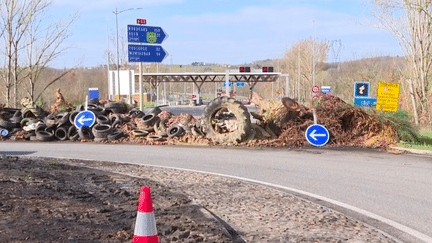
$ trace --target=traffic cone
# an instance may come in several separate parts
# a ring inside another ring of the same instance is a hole
[[[139,200],[137,216],[134,233],[133,243],[159,243],[158,238],[155,219],[154,215],[151,195],[150,191],[150,187],[141,187],[141,191]]]

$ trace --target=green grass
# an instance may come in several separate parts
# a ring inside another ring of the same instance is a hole
[[[399,146],[406,148],[416,149],[425,150],[431,150],[432,152],[432,132],[428,131],[420,131],[418,137],[418,142],[416,143],[400,143]]]

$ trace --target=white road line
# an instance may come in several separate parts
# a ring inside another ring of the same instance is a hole
[[[191,172],[200,173],[230,178],[241,180],[282,189],[292,191],[301,194],[327,202],[347,209],[387,224],[395,228],[416,238],[428,243],[432,243],[432,237],[431,237],[413,229],[403,225],[396,222],[373,213],[338,201],[315,194],[300,190],[266,182],[251,179],[235,176],[217,173],[202,171],[198,170],[188,169],[166,166],[147,164],[140,164],[131,162],[113,161],[109,161],[112,162],[126,164],[131,164],[147,166],[162,168],[179,170]],[[74,158],[62,157],[53,157],[51,158],[64,159],[72,159]],[[94,159],[78,159],[80,160],[95,161]],[[32,155],[38,157],[50,157],[48,156],[38,156]]]

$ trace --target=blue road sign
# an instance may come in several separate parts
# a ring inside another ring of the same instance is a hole
[[[330,95],[331,93],[331,87],[329,86],[321,86],[321,93],[328,94]]]
[[[128,42],[135,43],[161,44],[167,37],[168,35],[163,30],[161,27],[148,26],[132,25],[128,25]]]
[[[0,135],[4,137],[8,137],[9,133],[10,132],[6,129],[0,129]]]
[[[232,82],[229,82],[229,87],[233,86],[232,85]],[[226,82],[223,82],[223,86],[226,87]]]
[[[131,44],[129,45],[128,46],[128,50],[129,62],[162,62],[166,56],[168,56],[167,52],[160,46],[156,45],[137,45]]]
[[[98,88],[89,88],[89,99],[99,99],[99,93]]]
[[[377,99],[375,98],[354,98],[354,104],[357,106],[375,107],[376,107],[377,101]]]
[[[236,82],[236,86],[239,87],[244,87],[245,86],[245,82]]]
[[[74,123],[77,128],[81,128],[82,126],[86,126],[90,127],[93,126],[96,120],[96,117],[94,113],[90,111],[83,111],[76,115],[76,116],[74,120]]]
[[[324,126],[317,124],[316,124],[308,127],[305,134],[307,141],[311,144],[315,146],[321,146],[325,145],[328,141],[330,136],[328,131]]]
[[[354,97],[357,98],[367,98],[369,97],[370,83],[368,82],[355,82],[354,93]]]

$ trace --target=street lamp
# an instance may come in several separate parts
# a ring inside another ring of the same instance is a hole
[[[117,59],[117,77],[118,91],[118,95],[120,101],[120,79],[119,70],[120,72],[119,65],[119,43],[118,26],[118,14],[119,14],[126,11],[133,10],[138,10],[143,8],[130,8],[125,10],[119,11],[118,12],[117,7],[115,13],[113,10],[113,12],[116,16],[116,35],[117,35],[116,39],[117,45],[116,43]]]

